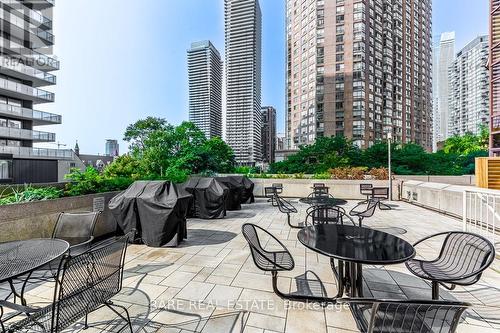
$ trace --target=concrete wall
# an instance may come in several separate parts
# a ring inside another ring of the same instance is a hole
[[[475,175],[451,176],[426,176],[412,175],[404,176],[396,175],[395,178],[402,181],[408,181],[410,180],[422,182],[436,183],[440,183],[452,185],[475,186]]]
[[[365,197],[360,194],[359,185],[363,183],[370,183],[377,187],[388,187],[388,181],[364,180],[324,180],[302,179],[271,179],[251,178],[255,185],[254,190],[254,195],[258,197],[264,197],[264,188],[272,186],[273,183],[279,183],[283,184],[283,196],[288,197],[306,197],[313,191],[312,189],[313,183],[324,183],[330,187],[330,193],[336,197],[346,199],[365,199]],[[399,198],[399,181],[393,181],[393,199],[396,200]]]
[[[94,211],[94,199],[99,198],[104,198],[104,210],[96,224],[95,237],[99,237],[116,231],[116,225],[108,209],[108,201],[120,192],[110,192],[99,194],[71,197],[52,200],[33,202],[0,206],[0,242],[25,239],[45,237],[50,237],[56,221],[57,217],[60,212],[71,212]]]

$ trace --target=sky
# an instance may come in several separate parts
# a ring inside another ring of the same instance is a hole
[[[47,126],[38,129],[56,132],[58,142],[72,149],[77,139],[82,153],[104,154],[105,139],[119,139],[121,152],[125,152],[127,144],[121,140],[126,127],[137,120],[150,116],[166,118],[170,123],[177,124],[188,119],[188,91],[186,51],[193,41],[209,39],[224,54],[224,17],[223,0],[57,0],[54,13],[55,54],[61,62],[61,68],[57,73],[57,85],[46,89],[56,92],[56,103],[36,106],[38,110],[54,112],[63,116],[63,125]],[[278,110],[278,132],[284,132],[285,82],[285,0],[260,0],[263,18],[262,65],[262,105],[272,105]],[[457,51],[476,36],[488,32],[488,0],[433,0],[433,35],[438,36],[441,32],[456,31]]]

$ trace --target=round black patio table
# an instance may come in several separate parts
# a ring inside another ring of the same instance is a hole
[[[303,228],[298,233],[298,240],[309,249],[324,255],[330,257],[332,268],[339,282],[339,297],[343,296],[344,288],[351,297],[363,297],[362,276],[362,264],[381,265],[386,265],[402,263],[415,257],[415,250],[410,243],[396,236],[377,230],[364,227],[330,224],[322,224]],[[339,259],[338,272],[335,266],[333,259]]]
[[[347,204],[347,201],[342,199],[334,198],[326,196],[319,196],[317,197],[311,197],[303,198],[299,199],[299,202],[311,205],[312,206],[338,206]]]
[[[20,298],[22,304],[25,305],[24,292],[25,286],[32,272],[42,267],[65,253],[69,248],[69,242],[59,239],[32,239],[28,240],[16,241],[0,243],[0,283],[8,282],[12,291],[15,296]],[[15,290],[12,280],[27,274],[20,293]]]

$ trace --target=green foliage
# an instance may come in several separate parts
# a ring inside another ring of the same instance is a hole
[[[63,196],[63,190],[53,187],[46,187],[36,188],[29,185],[25,185],[24,188],[20,189],[15,188],[9,189],[12,192],[8,195],[0,198],[0,205],[4,205],[18,203],[46,200],[55,199],[59,198]]]
[[[93,167],[89,167],[84,171],[74,168],[66,177],[70,182],[66,184],[66,194],[70,196],[74,196],[97,193],[113,191],[118,191],[126,189],[133,181],[133,179],[125,177],[114,177],[110,178],[100,173]]]
[[[312,178],[315,179],[320,180],[331,179],[332,177],[332,175],[328,172],[324,172],[326,173],[318,173],[314,174]]]
[[[482,126],[479,135],[475,135],[471,133],[468,133],[462,136],[454,136],[447,139],[444,144],[443,151],[448,154],[457,154],[462,156],[466,156],[470,154],[488,150],[488,144],[489,136],[488,129],[484,126]]]
[[[130,155],[122,155],[115,160],[104,169],[103,172],[104,176],[108,178],[113,178],[117,177],[126,178],[130,178],[135,179],[140,177],[141,169],[140,170],[141,165],[139,160]]]

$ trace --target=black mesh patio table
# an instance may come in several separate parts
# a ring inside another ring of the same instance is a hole
[[[402,263],[415,257],[415,250],[410,243],[396,236],[370,228],[346,225],[326,224],[304,227],[298,233],[298,240],[306,247],[323,255],[330,257],[332,267],[339,283],[339,297],[343,294],[345,289],[351,297],[363,297],[362,272],[362,264],[379,265],[388,265]],[[333,259],[339,260],[338,271],[335,265]]]
[[[312,206],[338,206],[347,204],[346,200],[336,198],[328,197],[327,196],[323,197],[319,196],[320,197],[311,197],[303,198],[299,199],[299,202],[311,205]]]
[[[59,257],[69,249],[69,243],[63,240],[57,239],[31,239],[27,240],[0,243],[0,283],[6,282],[18,277],[29,273],[45,265],[51,261]]]

